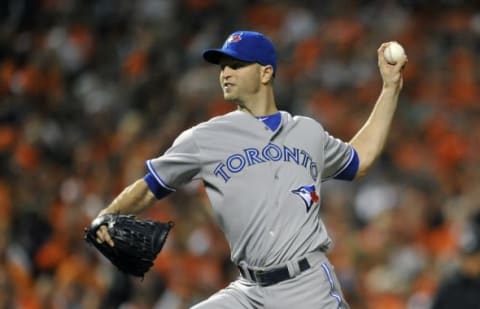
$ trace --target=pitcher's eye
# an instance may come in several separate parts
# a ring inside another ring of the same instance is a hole
[[[231,68],[235,70],[245,66],[248,64],[244,63],[236,62],[238,63],[232,63],[230,66]]]
[[[220,65],[222,70],[224,70],[227,66],[232,69],[235,70],[236,70],[243,67],[250,65],[252,63],[244,62],[233,62],[231,63],[224,63]]]

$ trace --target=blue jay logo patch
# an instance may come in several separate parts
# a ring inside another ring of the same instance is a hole
[[[224,46],[226,46],[230,44],[231,43],[235,43],[239,42],[242,38],[242,33],[234,33],[226,40]]]
[[[310,209],[313,205],[313,204],[319,201],[319,197],[317,193],[316,194],[315,186],[313,185],[304,185],[296,189],[291,191],[291,192],[295,194],[301,198],[305,204],[306,208],[306,210],[308,213]]]

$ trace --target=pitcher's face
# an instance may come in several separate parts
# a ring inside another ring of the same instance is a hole
[[[257,93],[261,85],[260,73],[261,67],[259,64],[255,63],[241,61],[230,57],[224,56],[220,61],[220,65],[221,69],[219,79],[222,89],[224,97],[227,101],[245,101],[245,99]]]

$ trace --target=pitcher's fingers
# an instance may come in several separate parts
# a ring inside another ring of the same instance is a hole
[[[99,227],[96,233],[97,235],[97,241],[98,243],[107,242],[110,246],[114,247],[114,243],[109,234],[108,231],[107,227],[104,225],[103,225]]]
[[[408,58],[406,54],[404,54],[401,59],[401,60],[396,63],[396,65],[400,71],[403,70],[406,65],[408,61]]]
[[[378,63],[381,65],[387,63],[387,62],[384,55],[384,51],[388,46],[391,43],[389,42],[385,42],[380,45],[381,46],[377,49],[378,59]]]

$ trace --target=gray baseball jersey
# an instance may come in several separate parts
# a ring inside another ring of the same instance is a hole
[[[281,111],[281,123],[274,132],[262,122],[249,114],[241,111],[236,111],[217,117],[184,131],[161,157],[146,161],[148,169],[161,186],[171,191],[195,179],[202,179],[217,220],[223,230],[230,245],[232,261],[237,264],[242,261],[252,266],[265,267],[282,263],[322,247],[328,246],[331,242],[319,214],[321,182],[334,177],[349,165],[354,155],[354,150],[346,143],[329,135],[317,121],[307,117],[293,116],[286,112]]]

